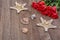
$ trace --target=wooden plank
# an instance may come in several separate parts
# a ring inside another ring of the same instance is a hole
[[[33,40],[42,40],[40,38],[39,31],[36,25],[36,22],[39,20],[36,20],[39,18],[37,18],[33,20],[31,20],[32,29],[31,33],[32,31],[32,37],[31,35],[32,39]],[[30,6],[29,4],[30,8],[29,9],[32,16],[32,14],[36,14],[37,17],[38,15],[37,16],[38,12],[34,9],[31,7],[32,2],[37,2],[37,0],[30,0],[29,2]],[[39,1],[40,0],[38,0],[38,1]]]
[[[2,40],[10,40],[10,14],[9,5],[9,1],[11,0],[2,0],[2,11],[1,18],[3,30],[2,36]]]
[[[20,23],[20,32],[21,30],[21,29],[25,27],[26,28],[28,28],[29,32],[26,34],[22,33],[21,40],[34,40],[32,39],[32,35],[31,30],[32,32],[31,20],[29,18],[30,23],[27,25],[25,25],[21,24],[21,19],[25,17],[29,17],[28,18],[30,17],[30,13],[29,10],[27,11],[21,11],[19,15]],[[21,3],[26,3],[28,4],[24,7],[29,7],[29,2],[28,1],[30,0],[19,0],[23,2]]]
[[[11,24],[11,28],[10,26],[11,33],[10,31],[11,35],[11,40],[21,40],[20,37],[21,39],[20,34],[21,36],[20,31],[19,26],[20,28],[19,24],[20,26],[19,22],[20,24],[19,20],[19,16],[16,12],[16,10],[10,10],[10,14],[11,18],[10,16]],[[15,6],[15,2],[18,0],[11,0],[10,3],[10,7]]]
[[[2,21],[2,17],[1,12],[2,14],[2,0],[0,0],[0,40],[2,40],[2,34],[3,30]]]

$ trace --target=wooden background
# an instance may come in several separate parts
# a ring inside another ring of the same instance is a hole
[[[46,19],[47,20],[51,19],[51,18],[41,15],[40,13],[31,7],[31,3],[34,1],[39,2],[37,1],[41,1],[39,0],[0,0],[0,40],[48,40],[48,36],[46,32],[45,33],[44,28],[40,27],[38,27],[37,28],[36,23],[40,22],[39,17],[42,17]],[[48,33],[50,34],[51,38],[51,40],[60,40],[60,13],[58,10],[59,14],[58,12],[59,16],[59,19],[54,19],[53,24],[57,26],[57,28],[55,29],[49,29]],[[30,9],[27,11],[21,11],[19,15],[18,13],[17,15],[16,10],[11,10],[10,7],[15,5],[15,2],[17,1],[19,3],[27,3],[27,6],[26,7]],[[20,18],[28,17],[32,15],[33,14],[35,13],[37,16],[37,18],[33,20],[30,19],[30,23],[27,25],[25,25],[21,24],[20,20],[22,19]],[[21,30],[24,26],[25,27],[29,29],[29,32],[26,34],[22,33]]]

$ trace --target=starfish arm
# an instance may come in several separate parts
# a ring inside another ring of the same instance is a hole
[[[53,22],[53,19],[52,19],[48,21],[50,24]]]
[[[41,16],[40,18],[42,23],[44,23],[44,20]]]
[[[23,10],[28,10],[28,8],[24,8]]]
[[[43,26],[42,23],[37,23],[37,26]]]
[[[28,8],[23,8],[18,11],[28,10]],[[18,10],[18,9],[17,8],[17,10]]]
[[[45,31],[49,31],[47,30],[49,29],[44,27]]]
[[[57,26],[52,25],[48,28],[57,28]]]
[[[19,3],[15,2],[16,6],[18,5],[21,6]]]
[[[19,10],[17,9],[16,8],[18,14],[20,12],[23,10],[27,10],[27,8],[24,8]]]
[[[17,9],[14,7],[9,7],[12,9]]]
[[[26,6],[27,4],[28,3],[24,3],[23,6]]]

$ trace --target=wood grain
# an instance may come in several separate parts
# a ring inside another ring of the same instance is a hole
[[[31,7],[31,3],[34,1],[37,2],[41,0],[1,0],[0,1],[0,40],[48,40],[48,34],[43,30],[45,29],[41,27],[37,27],[36,24],[36,23],[40,22],[40,19],[38,18],[42,17],[46,19],[46,20],[50,20],[51,18],[41,15],[40,13]],[[48,33],[50,34],[51,40],[60,40],[60,13],[59,15],[60,11],[58,11],[59,19],[54,19],[53,23],[51,23],[57,26],[57,28],[55,29],[49,29]],[[15,5],[15,2],[17,1],[19,3],[26,3],[28,4],[24,7],[27,7],[29,9],[26,11],[21,11],[18,15],[16,11],[17,10],[11,10],[10,7]],[[28,25],[24,25],[21,23],[21,19],[25,17],[28,17],[29,19],[29,24]],[[29,32],[26,34],[22,33],[21,29],[25,27],[28,28]],[[32,15],[32,14],[36,14],[37,17],[35,18],[37,19],[31,20],[30,16]]]

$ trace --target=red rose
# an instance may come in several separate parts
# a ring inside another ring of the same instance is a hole
[[[46,6],[45,10],[40,12],[42,13],[41,14],[45,15],[50,17],[51,15],[51,10],[50,12],[51,8],[50,6]],[[43,8],[42,7],[42,9],[43,9]]]
[[[47,6],[46,8],[47,10],[51,10],[53,8],[51,6]]]
[[[46,5],[42,5],[40,6],[39,6],[38,10],[41,11],[45,11],[46,7]]]
[[[46,8],[43,12],[45,11],[45,14],[50,17],[51,15],[51,7],[50,6],[46,6]]]
[[[38,10],[39,6],[36,2],[33,2],[32,5],[32,7]]]
[[[41,14],[46,15],[47,17],[48,11],[46,10],[44,11],[42,11]]]
[[[37,7],[35,6],[37,6],[36,2],[33,2],[32,5],[32,7],[36,9]]]
[[[54,13],[50,16],[54,19],[57,19],[58,17],[57,13]]]
[[[56,10],[56,6],[53,6],[52,9],[52,11],[56,12],[57,8]]]
[[[50,17],[52,13],[49,11],[48,12],[47,16],[49,16]]]
[[[43,1],[38,2],[39,5],[45,5],[45,2]]]
[[[37,9],[40,11],[44,11],[46,7],[45,2],[43,1],[41,1],[37,3],[40,7]]]
[[[48,14],[47,16],[51,17],[49,16],[53,15],[51,14],[55,12],[52,11],[52,6],[47,6],[47,8],[46,8],[48,11],[47,10]]]

